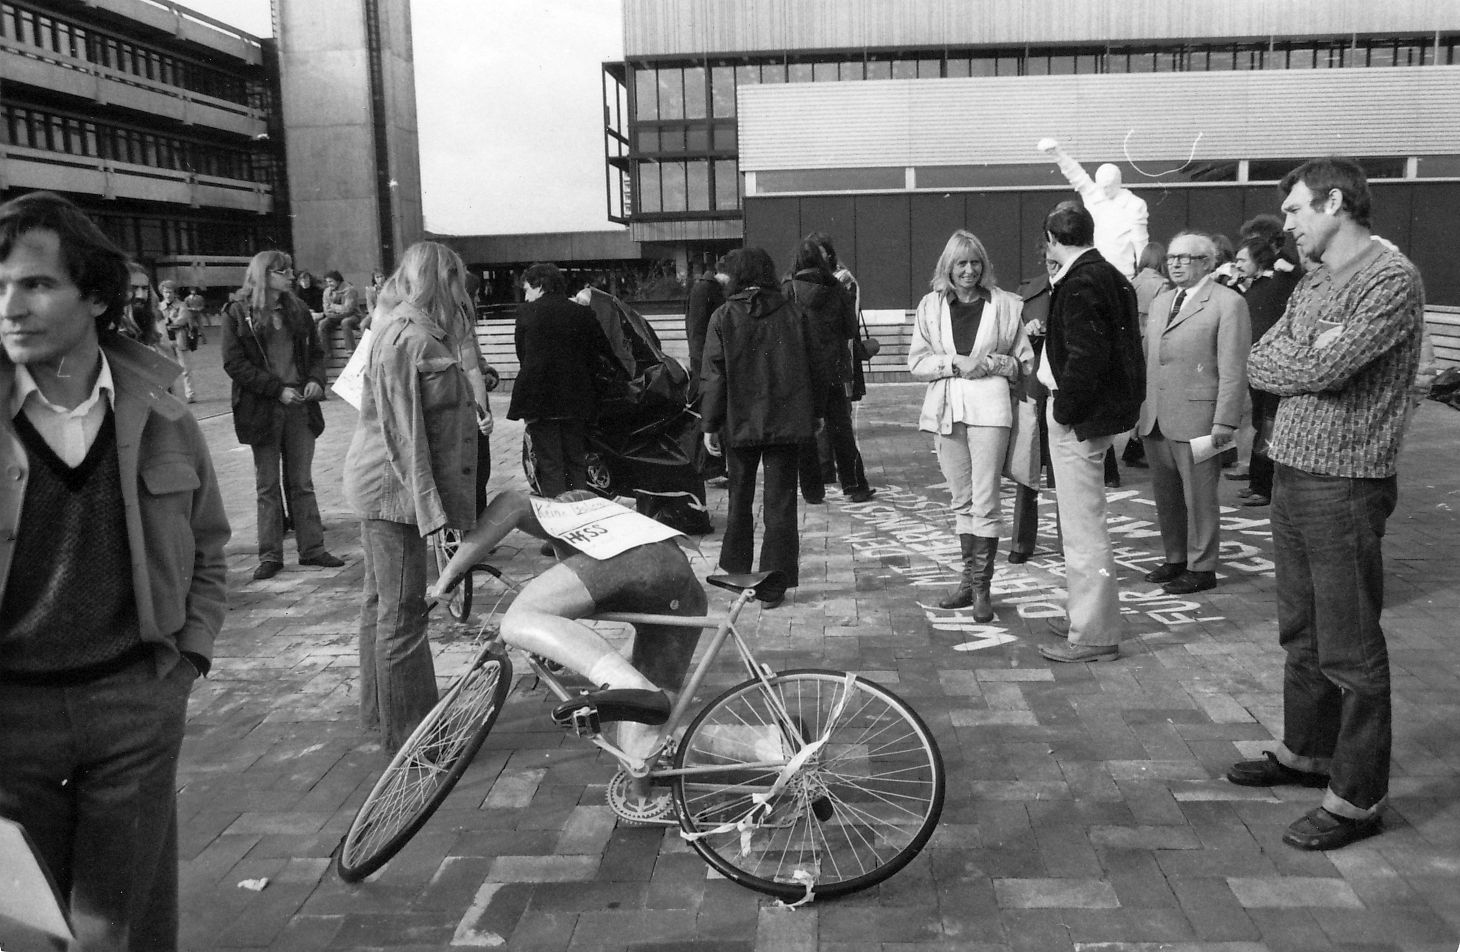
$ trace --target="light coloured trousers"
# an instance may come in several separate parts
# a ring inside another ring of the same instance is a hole
[[[941,470],[949,486],[957,533],[997,539],[1001,534],[1000,503],[1000,483],[1010,430],[1006,427],[974,426],[954,422],[950,435],[937,435],[936,449]]]
[[[1055,476],[1057,505],[1061,523],[1066,566],[1067,612],[1070,624],[1069,642],[1079,645],[1108,646],[1120,643],[1121,626],[1116,567],[1107,527],[1107,508],[1104,490],[1104,455],[1115,439],[1112,435],[1080,441],[1073,429],[1057,422],[1053,416],[1054,400],[1046,408],[1052,466]]]

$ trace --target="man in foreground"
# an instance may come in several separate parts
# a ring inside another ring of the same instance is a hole
[[[1378,832],[1389,779],[1392,718],[1387,646],[1380,622],[1383,600],[1382,536],[1397,501],[1396,464],[1421,347],[1424,296],[1419,272],[1405,256],[1371,237],[1369,188],[1362,167],[1347,159],[1327,158],[1306,162],[1282,180],[1284,225],[1310,267],[1294,291],[1284,315],[1252,351],[1247,369],[1253,386],[1281,397],[1269,446],[1275,468],[1272,520],[1277,581],[1279,642],[1287,653],[1284,682],[1284,734],[1279,746],[1259,760],[1239,762],[1226,774],[1231,782],[1251,786],[1290,784],[1327,788],[1321,804],[1289,826],[1283,842],[1301,849],[1334,849]]]
[[[66,199],[41,191],[0,205],[0,471],[8,475],[0,486],[0,814],[25,826],[67,904],[77,940],[72,950],[174,950],[177,943],[176,769],[191,683],[209,669],[212,646],[226,613],[225,545],[230,532],[206,445],[195,419],[166,389],[180,371],[176,365],[114,331],[129,286],[126,256]]]

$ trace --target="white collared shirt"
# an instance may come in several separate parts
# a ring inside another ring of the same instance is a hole
[[[52,404],[42,393],[25,365],[15,364],[15,388],[10,409],[12,420],[23,412],[49,447],[70,467],[75,468],[82,463],[101,429],[108,409],[114,405],[115,391],[108,361],[103,351],[96,382],[89,397],[72,410]],[[104,393],[107,401],[101,401]]]
[[[1195,285],[1188,288],[1176,287],[1175,291],[1178,296],[1183,295],[1181,310],[1167,315],[1167,324],[1186,308],[1203,288],[1212,281],[1214,272],[1210,272]]]

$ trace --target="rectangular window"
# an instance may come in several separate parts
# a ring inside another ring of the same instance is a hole
[[[891,78],[896,79],[913,79],[917,78],[917,62],[914,60],[907,60],[903,59],[893,61],[891,65]]]
[[[818,62],[813,65],[813,74],[812,78],[813,82],[831,82],[839,80],[839,65],[834,62]]]
[[[793,83],[808,83],[813,81],[813,65],[809,63],[793,63],[788,66],[788,82]]]
[[[997,57],[997,76],[1015,76],[1020,75],[1020,64],[1021,56],[1016,53],[1001,55]]]
[[[683,70],[684,116],[690,119],[703,119],[707,116],[708,94],[706,83],[706,70],[702,67],[690,67]]]
[[[687,210],[687,189],[685,164],[681,162],[662,163],[661,170],[662,212],[677,212]]]
[[[637,164],[638,174],[638,182],[637,197],[639,206],[638,211],[645,213],[658,213],[662,207],[660,181],[661,177],[659,164],[655,162],[642,162]]]
[[[683,127],[662,127],[659,131],[659,151],[666,152],[683,152],[685,148],[685,131]]]
[[[634,71],[635,83],[635,98],[636,118],[641,121],[659,119],[657,91],[657,76],[655,71],[650,69],[639,69]]]
[[[640,126],[636,132],[636,150],[642,152],[659,152],[659,137],[657,128]]]
[[[741,65],[736,68],[736,73],[737,85],[752,85],[760,83],[760,70],[758,66],[754,65]]]
[[[692,153],[704,152],[709,151],[709,136],[710,130],[705,126],[690,126],[685,129],[685,151]]]
[[[762,65],[761,70],[761,82],[765,84],[787,83],[786,69],[785,65],[781,63],[771,63]]]
[[[711,208],[710,200],[709,163],[705,161],[692,161],[687,164],[687,206],[689,210],[705,211]]]
[[[1048,56],[1036,55],[1027,55],[1024,60],[1025,75],[1037,76],[1048,75],[1050,68],[1050,59]]]
[[[39,45],[36,30],[36,21],[35,14],[31,11],[22,9],[19,13],[17,36],[18,43],[34,46]]]
[[[663,119],[684,119],[684,99],[683,70],[679,68],[660,68],[658,73],[659,117]]]
[[[969,62],[969,75],[975,77],[985,77],[997,75],[997,68],[998,62],[996,57],[972,57]]]
[[[858,60],[842,62],[838,64],[838,73],[841,81],[859,81],[865,79],[864,61]]]
[[[952,57],[947,60],[946,65],[946,76],[952,78],[960,78],[970,76],[970,60],[966,57]]]
[[[733,124],[717,124],[713,131],[713,150],[717,152],[735,152],[737,148],[737,127]]]
[[[865,63],[866,77],[869,80],[882,80],[892,78],[892,64],[884,60],[870,60]]]
[[[1049,59],[1049,75],[1073,75],[1076,71],[1076,63],[1077,57],[1073,55],[1051,55]]]
[[[713,116],[722,118],[735,116],[736,111],[735,84],[735,69],[731,66],[714,66],[711,71],[711,101]]]
[[[713,163],[715,199],[715,208],[724,211],[738,209],[740,205],[739,186],[737,160],[717,160]]]

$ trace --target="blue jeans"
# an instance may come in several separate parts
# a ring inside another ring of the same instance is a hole
[[[285,406],[280,404],[273,414],[268,438],[252,446],[256,480],[258,549],[260,561],[283,562],[283,503],[280,478],[281,458],[284,469],[283,488],[288,494],[298,553],[301,559],[318,556],[325,551],[322,523],[312,482],[312,466],[315,438],[309,428],[307,408],[303,405]]]
[[[395,753],[437,701],[437,688],[427,628],[424,597],[427,586],[427,545],[415,525],[367,519],[361,524],[364,561],[364,593],[359,634],[361,726],[367,730],[381,729],[386,754]]]
[[[178,914],[176,775],[188,696],[197,671],[183,659],[161,680],[150,658],[90,682],[72,685],[0,684],[0,815],[20,823],[30,835],[68,907],[79,950],[167,952],[177,948]]]
[[[1359,820],[1375,814],[1387,796],[1391,746],[1392,716],[1387,646],[1380,622],[1383,599],[1382,536],[1398,499],[1396,479],[1360,479],[1314,475],[1279,463],[1275,470],[1272,521],[1275,551],[1279,637],[1287,656],[1284,675],[1284,735],[1277,759],[1292,768],[1332,774],[1323,806],[1334,813]]]

